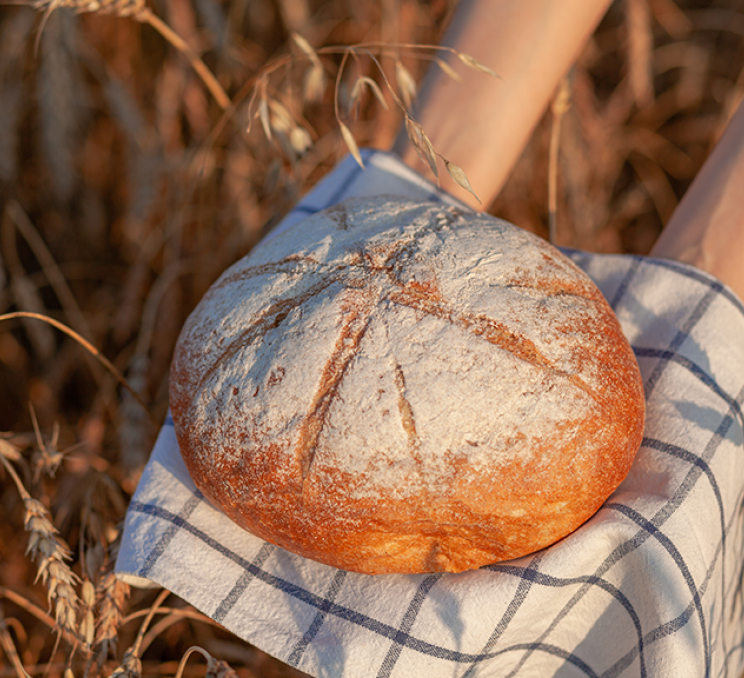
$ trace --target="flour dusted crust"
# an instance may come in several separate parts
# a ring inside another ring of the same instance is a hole
[[[352,200],[312,217],[264,245],[225,272],[190,316],[179,339],[171,369],[171,406],[181,452],[196,486],[234,521],[257,536],[299,554],[342,569],[368,573],[460,571],[528,554],[556,542],[591,517],[627,474],[641,440],[644,420],[643,390],[635,358],[610,307],[587,276],[550,245],[507,222],[441,205],[378,198]]]

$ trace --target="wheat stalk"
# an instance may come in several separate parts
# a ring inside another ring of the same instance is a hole
[[[55,620],[42,609],[26,598],[13,590],[0,585],[0,598],[5,598],[32,615],[45,624],[52,630],[55,625]]]
[[[563,117],[569,106],[570,93],[568,75],[561,82],[556,96],[551,107],[553,117],[552,121],[549,151],[548,178],[548,190],[549,196],[548,200],[549,218],[549,242],[554,245],[558,245],[557,236],[557,205],[558,157],[560,141],[560,130]]]
[[[147,24],[153,28],[173,46],[181,52],[201,79],[220,107],[225,111],[230,105],[230,99],[219,82],[211,71],[201,59],[181,37],[166,23],[144,6],[143,9],[132,15],[134,19]]]
[[[48,316],[38,313],[19,311],[0,315],[0,322],[12,319],[23,318],[39,320],[63,332],[72,338],[87,351],[94,356],[135,399],[142,406],[144,410],[149,412],[148,408],[135,389],[133,389],[121,372],[102,354],[89,342],[79,334],[64,324]]]
[[[114,14],[119,17],[131,18],[152,27],[185,57],[212,95],[220,107],[224,110],[228,108],[231,100],[217,79],[203,61],[181,36],[147,7],[144,0],[37,0],[29,4],[37,10],[43,12],[43,24],[53,11],[60,8],[68,8],[78,13],[95,13]]]
[[[169,613],[161,619],[149,629],[143,640],[141,648],[143,654],[156,638],[167,629],[184,619],[190,619],[220,628],[220,624],[204,614],[192,609],[181,609],[165,608],[161,607],[158,613]],[[129,619],[135,616],[130,615]]]
[[[7,624],[3,613],[2,606],[0,606],[0,643],[6,655],[13,665],[17,678],[30,678],[23,665],[11,636],[7,628]]]
[[[207,670],[205,674],[205,678],[239,678],[237,673],[226,661],[216,659],[207,651],[203,648],[198,646],[191,646],[184,654],[180,662],[174,678],[182,678],[183,672],[188,658],[194,653],[200,653],[207,661]]]
[[[5,208],[7,214],[31,248],[36,257],[70,321],[71,326],[82,335],[92,336],[90,328],[71,290],[51,252],[38,230],[21,206],[16,200],[10,199]]]
[[[122,663],[112,672],[110,678],[141,678],[142,672],[142,662],[139,655],[140,655],[144,637],[148,627],[159,607],[170,594],[169,590],[162,590],[150,608],[143,622],[133,645],[125,651]]]

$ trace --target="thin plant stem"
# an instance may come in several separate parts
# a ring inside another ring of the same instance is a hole
[[[0,644],[3,648],[7,657],[8,657],[12,664],[16,673],[17,678],[29,678],[29,674],[25,670],[22,663],[10,634],[8,630],[4,619],[0,614]]]
[[[159,607],[171,593],[168,589],[164,589],[158,596],[150,608],[147,615],[142,623],[136,639],[131,649],[132,653],[136,656],[139,656],[141,646],[148,627]]]
[[[0,598],[5,598],[35,617],[51,628],[55,627],[55,620],[41,608],[30,601],[23,596],[4,586],[0,586]]]
[[[549,150],[548,183],[549,237],[549,242],[557,246],[557,197],[558,157],[560,142],[560,130],[563,117],[568,107],[569,93],[569,86],[568,77],[564,77],[560,84],[558,92],[552,106],[552,112],[553,116]]]
[[[99,361],[123,387],[127,389],[134,398],[143,408],[149,415],[149,409],[137,392],[133,389],[124,376],[113,364],[82,336],[64,324],[48,316],[38,313],[23,311],[18,311],[0,315],[0,322],[11,319],[26,318],[39,320],[52,326],[66,334],[72,338]]]
[[[176,615],[183,618],[187,618],[208,623],[213,623],[219,626],[222,626],[197,610],[185,608],[159,607],[156,614]],[[147,616],[149,613],[149,609],[135,611],[127,615],[122,621],[122,625],[127,624],[137,619]]]
[[[32,615],[38,619],[53,630],[56,626],[55,620],[41,608],[19,594],[4,586],[0,586],[0,598],[5,598]],[[64,630],[61,630],[62,637],[72,646],[78,641],[75,637]]]
[[[146,7],[136,14],[135,18],[141,22],[149,25],[154,29],[173,46],[181,52],[201,79],[218,104],[224,111],[230,107],[230,99],[214,75],[202,60],[178,33],[174,31],[171,27]]]
[[[339,99],[338,95],[340,87],[340,84],[343,72],[351,50],[346,49],[344,52],[337,72],[334,93],[334,112],[337,122],[341,123],[339,111]]]
[[[182,678],[183,672],[189,657],[195,652],[199,652],[200,653],[207,658],[204,654],[203,650],[197,646],[192,646],[185,652],[180,661],[176,672],[173,678]]]
[[[177,623],[185,619],[191,619],[212,625],[220,629],[221,625],[205,615],[189,610],[180,610],[176,609],[172,613],[158,621],[146,634],[141,645],[141,652],[144,653],[153,641],[168,628]],[[159,612],[164,611],[161,607]]]
[[[16,485],[22,500],[25,501],[32,498],[26,489],[23,483],[20,479],[11,463],[2,455],[0,455],[0,459],[5,469],[9,474]]]

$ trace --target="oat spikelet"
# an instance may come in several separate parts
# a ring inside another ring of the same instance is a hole
[[[455,52],[457,57],[466,65],[470,68],[485,73],[494,77],[498,78],[501,77],[489,67],[476,60],[471,56],[465,53]]]
[[[423,153],[421,143],[421,133],[422,129],[420,125],[409,116],[406,115],[404,119],[404,124],[408,138],[419,155],[423,159]]]
[[[364,169],[364,163],[356,141],[348,126],[341,120],[339,112],[339,94],[341,79],[349,56],[354,50],[346,49],[343,54],[336,77],[336,81],[334,93],[334,113],[345,144],[359,166]]]
[[[373,79],[368,76],[361,75],[357,78],[351,91],[349,105],[349,112],[354,106],[360,97],[366,86],[368,86],[382,107],[387,111],[389,107],[379,86]]]
[[[442,158],[447,171],[454,181],[463,188],[472,194],[480,204],[481,201],[475,193],[467,177],[461,168],[455,164],[444,158]]]
[[[308,58],[311,64],[305,75],[303,86],[303,94],[306,101],[313,103],[320,101],[325,90],[325,73],[321,62],[315,50],[305,38],[296,32],[291,36],[295,43]]]
[[[305,101],[311,103],[317,103],[322,100],[325,89],[325,73],[320,61],[310,67],[306,73],[303,83],[303,92]]]
[[[434,60],[443,72],[449,77],[456,82],[461,83],[463,80],[462,76],[456,71],[445,61],[437,57],[434,57]]]
[[[308,58],[314,63],[319,62],[319,59],[314,49],[308,41],[300,34],[294,31],[291,36],[295,43]]]
[[[271,124],[269,114],[268,100],[265,91],[264,91],[258,105],[257,114],[260,120],[266,138],[270,143],[273,139],[273,136],[271,128]]]
[[[258,114],[265,134],[268,140],[275,140],[279,147],[289,159],[293,161],[302,156],[312,145],[312,139],[307,130],[298,123],[288,109],[278,100],[267,97],[263,95],[258,107]]]
[[[415,79],[410,72],[404,65],[400,59],[396,59],[395,68],[396,78],[401,96],[407,109],[410,110],[413,101],[417,94],[417,87]]]
[[[431,142],[420,124],[408,115],[405,115],[404,124],[407,135],[417,153],[428,165],[438,182],[439,182],[439,176],[436,157],[437,155]]]
[[[356,141],[347,125],[340,121],[338,121],[339,127],[341,131],[343,139],[353,157],[361,168],[364,168],[364,163]]]
[[[422,127],[421,132],[422,149],[431,170],[438,182],[439,180],[439,176],[435,152],[432,144]]]

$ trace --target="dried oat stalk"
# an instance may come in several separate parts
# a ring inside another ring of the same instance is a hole
[[[12,638],[8,630],[3,611],[2,606],[0,606],[0,643],[6,655],[13,665],[17,678],[31,678],[24,668]]]
[[[120,17],[128,17],[149,25],[153,28],[185,57],[222,109],[228,109],[230,105],[230,99],[215,76],[198,55],[183,38],[146,6],[145,0],[36,0],[29,3],[34,8],[44,13],[45,20],[55,10],[59,8],[68,8],[80,13],[103,13],[114,14]]]
[[[145,9],[146,5],[145,0],[37,0],[31,4],[36,9],[44,12],[48,14],[59,8],[68,8],[73,10],[78,13],[92,13],[96,12],[105,13],[112,13],[122,17],[127,17],[136,16]]]
[[[325,90],[325,72],[322,63],[315,50],[304,37],[297,33],[293,33],[292,37],[295,43],[310,61],[310,66],[305,75],[303,86],[303,96],[305,101],[313,103],[321,100]]]
[[[15,319],[31,319],[41,321],[44,325],[48,325],[59,330],[73,339],[99,362],[132,396],[143,408],[145,411],[149,411],[147,406],[137,392],[132,387],[117,368],[104,355],[82,336],[64,324],[46,315],[39,313],[22,311],[0,314],[0,322]]]
[[[341,137],[349,152],[363,169],[364,163],[360,150],[351,128],[349,117],[365,91],[369,90],[382,107],[388,109],[388,104],[380,85],[384,86],[389,96],[402,112],[407,132],[414,146],[437,180],[439,176],[437,158],[442,158],[447,171],[456,183],[475,195],[463,171],[437,153],[421,125],[414,119],[411,110],[417,91],[416,81],[401,59],[401,50],[412,51],[412,57],[435,61],[445,74],[457,81],[462,79],[455,69],[442,59],[431,54],[439,52],[451,53],[467,67],[498,78],[494,71],[470,56],[448,47],[428,45],[392,44],[367,42],[349,46],[332,46],[316,49],[303,37],[295,33],[291,36],[299,51],[300,57],[311,63],[305,74],[302,104],[317,101],[321,96],[320,88],[325,81],[321,56],[342,54],[336,73],[333,95],[334,113]],[[277,143],[291,160],[301,156],[312,142],[306,130],[271,91],[270,83],[273,76],[284,77],[296,60],[295,56],[287,55],[267,64],[258,75],[246,84],[236,98],[236,103],[249,96],[247,108],[248,132],[253,120],[258,118],[268,141]],[[371,59],[379,75],[380,84],[362,71],[354,79],[348,98],[347,113],[342,117],[340,101],[345,74],[352,63],[358,65],[363,58]],[[395,86],[381,61],[385,58],[393,59]],[[282,142],[293,133],[300,144]]]

